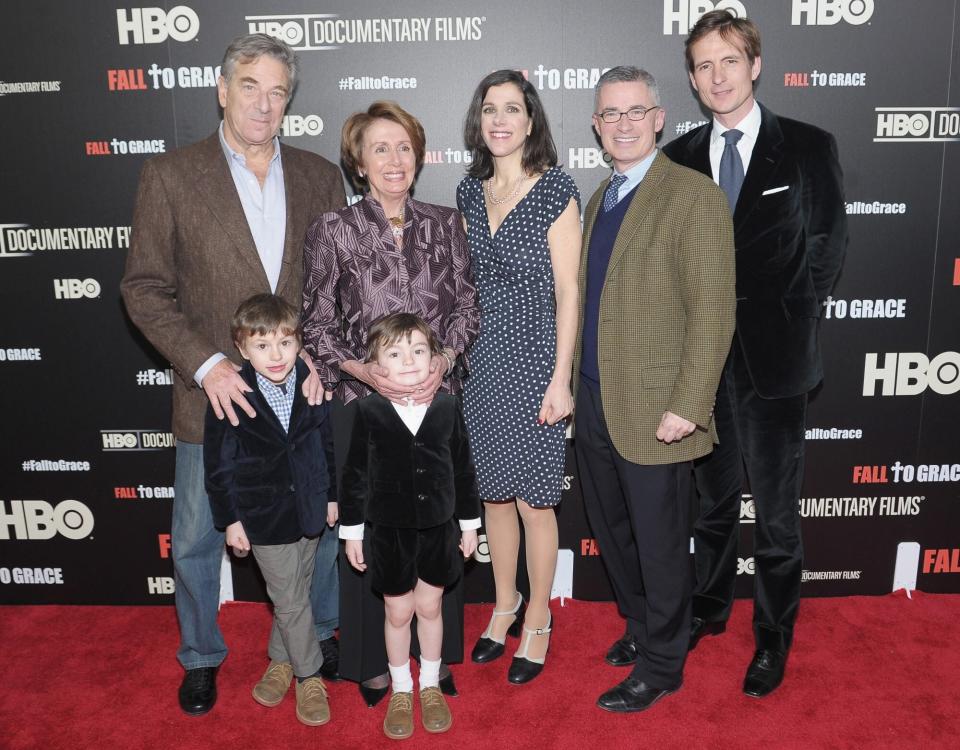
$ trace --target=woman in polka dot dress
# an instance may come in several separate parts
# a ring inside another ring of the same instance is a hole
[[[549,601],[558,548],[555,506],[560,502],[565,450],[565,420],[573,410],[570,381],[579,310],[577,279],[581,238],[578,187],[557,165],[556,149],[535,88],[516,71],[500,70],[485,77],[476,90],[466,118],[465,141],[474,156],[468,175],[458,186],[457,201],[466,223],[481,311],[481,331],[470,352],[470,374],[465,383],[464,406],[485,512],[485,527],[496,587],[496,604],[490,623],[474,647],[472,659],[481,664],[502,656],[507,635],[523,635],[507,675],[511,683],[526,683],[542,671],[552,627]],[[516,585],[520,533],[518,515],[524,526],[530,599],[526,608]]]

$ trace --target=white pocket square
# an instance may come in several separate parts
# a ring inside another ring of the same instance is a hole
[[[786,185],[774,188],[763,191],[762,196],[765,196],[788,190],[790,186],[789,185]]]

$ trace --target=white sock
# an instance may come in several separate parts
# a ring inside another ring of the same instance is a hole
[[[419,685],[421,690],[430,687],[438,687],[439,683],[439,675],[441,660],[431,661],[421,657],[419,679]]]
[[[398,666],[388,665],[393,692],[413,692],[413,682],[410,668],[409,659],[405,664]]]

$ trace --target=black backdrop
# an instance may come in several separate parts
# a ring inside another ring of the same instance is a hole
[[[496,67],[522,68],[542,94],[563,162],[587,198],[606,175],[606,164],[590,124],[592,85],[605,67],[632,62],[657,76],[667,114],[663,143],[705,120],[683,71],[682,41],[689,26],[703,11],[723,6],[756,19],[765,36],[758,98],[775,111],[826,127],[837,136],[845,178],[851,236],[848,258],[838,287],[823,313],[826,380],[810,405],[806,476],[801,509],[806,546],[804,595],[883,593],[900,584],[932,591],[960,591],[960,456],[957,449],[960,285],[960,49],[957,0],[908,3],[885,0],[659,0],[407,2],[324,0],[187,0],[190,5],[132,8],[110,3],[13,0],[4,4],[0,66],[3,201],[0,205],[0,372],[4,419],[0,471],[0,603],[170,603],[173,583],[168,549],[174,463],[169,421],[171,371],[128,322],[118,294],[138,173],[148,155],[199,141],[216,127],[219,116],[214,85],[222,50],[238,34],[266,29],[299,48],[303,77],[283,127],[284,141],[338,160],[339,128],[346,116],[377,98],[393,98],[421,119],[428,135],[428,157],[415,189],[422,200],[451,205],[466,160],[461,134],[463,115],[476,81]],[[609,590],[584,517],[572,463],[560,515],[562,559],[558,588],[581,599],[610,598]],[[262,599],[263,591],[249,561],[223,567],[224,597]],[[751,588],[752,499],[744,495],[740,594]],[[492,585],[482,553],[467,572],[468,597],[488,600]]]

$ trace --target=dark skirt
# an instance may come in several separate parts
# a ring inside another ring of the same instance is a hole
[[[359,682],[387,673],[387,662],[384,637],[384,604],[382,596],[373,589],[370,571],[363,575],[351,567],[345,555],[345,547],[341,542],[339,563],[340,583],[340,655],[339,672],[344,678]],[[445,589],[442,601],[443,635],[441,658],[445,664],[462,663],[464,650],[463,629],[464,594],[461,574],[455,583]],[[334,399],[332,411],[338,479],[345,462],[356,409],[354,401],[346,406]],[[412,627],[411,651],[415,657],[420,656],[416,628]],[[372,560],[370,536],[367,532],[363,545],[364,560]]]

